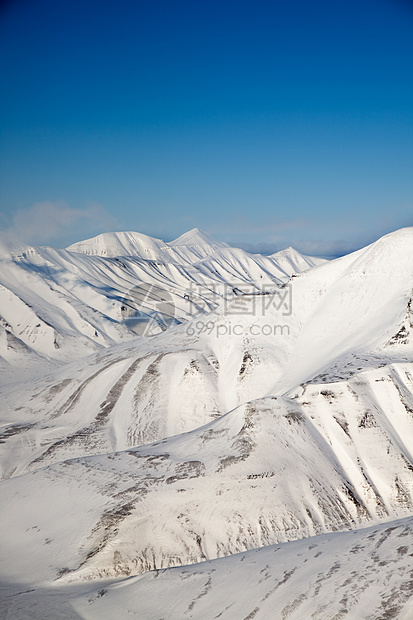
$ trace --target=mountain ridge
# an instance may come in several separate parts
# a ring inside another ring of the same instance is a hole
[[[317,263],[307,259],[278,263],[276,259],[252,255],[220,243],[210,242],[208,237],[205,243],[191,247],[181,242],[174,248],[159,240],[137,233],[109,233],[81,243],[77,251],[43,247],[30,247],[12,249],[1,259],[0,284],[0,362],[9,377],[13,367],[30,362],[33,369],[40,363],[48,365],[48,357],[64,364],[74,355],[84,355],[132,338],[137,334],[130,330],[121,309],[126,304],[138,311],[135,291],[146,289],[145,302],[141,310],[149,318],[157,313],[159,296],[166,297],[174,314],[170,318],[179,322],[187,320],[194,314],[203,314],[219,304],[236,287],[258,290],[264,286],[274,286],[298,270],[307,269]],[[189,233],[189,241],[195,237],[199,241],[198,228]],[[126,247],[136,256],[119,256]]]

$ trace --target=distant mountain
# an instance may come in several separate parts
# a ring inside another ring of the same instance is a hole
[[[228,244],[216,241],[206,233],[198,229],[194,228],[170,243],[136,232],[123,232],[105,233],[93,238],[73,244],[67,248],[68,251],[100,256],[115,257],[139,257],[144,259],[171,262],[193,262],[208,255],[212,252],[221,248],[229,247]]]
[[[203,259],[217,252],[219,253],[222,249],[231,247],[228,244],[214,240],[211,236],[198,228],[194,228],[170,243],[169,246],[175,250],[183,257],[192,262],[198,259]]]
[[[75,243],[68,247],[67,250],[73,252],[77,252],[88,255],[95,256],[115,257],[134,256],[150,260],[158,260],[163,254],[163,248],[167,248],[164,242],[158,239],[136,232],[115,232],[111,233],[104,233],[96,237]]]
[[[202,230],[198,228],[194,228],[189,231],[183,234],[169,244],[173,247],[181,246],[194,247],[199,246],[204,247],[206,246],[218,248],[221,247],[230,247],[227,243],[214,240],[209,234]]]
[[[170,244],[138,233],[107,233],[71,246],[66,250],[39,247],[7,248],[0,260],[0,368],[2,359],[5,376],[12,376],[12,367],[26,366],[36,372],[40,365],[48,367],[51,359],[62,362],[126,341],[137,335],[129,329],[131,321],[125,320],[124,306],[132,313],[136,305],[149,318],[159,311],[159,298],[169,299],[169,320],[180,322],[213,309],[237,287],[259,290],[263,287],[277,285],[294,271],[306,269],[312,266],[311,260],[279,260],[250,254],[215,241],[204,233],[195,228]],[[143,287],[145,292],[143,300],[138,303],[136,297],[142,297],[140,291]]]
[[[277,263],[282,268],[284,268],[287,272],[294,273],[294,272],[298,273],[312,267],[323,264],[327,261],[321,258],[307,256],[302,254],[293,248],[289,247],[273,254],[269,257]],[[295,270],[291,272],[291,267]]]

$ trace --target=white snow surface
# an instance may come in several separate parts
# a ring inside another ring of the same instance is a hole
[[[411,567],[413,502],[413,228],[393,232],[359,251],[330,262],[304,257],[291,248],[270,257],[252,255],[214,240],[196,228],[168,244],[137,233],[109,233],[64,249],[31,248],[3,254],[0,275],[0,348],[2,359],[0,462],[1,471],[0,542],[4,618],[183,618],[247,620],[262,618],[409,618],[413,616]],[[124,311],[133,295],[145,293],[139,305],[148,320],[160,309],[171,321],[150,338],[130,330]]]

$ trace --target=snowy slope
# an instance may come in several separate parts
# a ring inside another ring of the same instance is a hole
[[[298,275],[295,290],[300,303],[293,308],[296,319],[305,321],[295,344],[295,352],[285,373],[289,376],[286,389],[311,377],[315,370],[322,371],[323,367],[334,362],[341,356],[365,350],[374,350],[381,347],[404,327],[406,331],[405,341],[411,351],[413,340],[412,336],[413,314],[412,300],[413,294],[413,228],[406,228],[386,236],[364,249],[310,271],[308,278],[306,274]],[[306,320],[309,311],[312,315]],[[284,389],[281,384],[277,389]]]
[[[122,347],[117,353],[93,356],[54,373],[26,384],[2,389],[2,433],[4,443],[0,445],[2,477],[10,477],[68,458],[126,449],[194,429],[215,419],[233,407],[269,391],[273,383],[273,377],[280,369],[280,360],[261,347],[248,345],[248,357],[244,352],[242,339],[224,356],[225,348],[217,358],[211,350],[207,356],[194,347],[182,348],[182,343],[167,337],[163,347],[151,352]],[[392,357],[359,357],[348,359],[340,369],[345,380],[338,381],[335,375],[333,386],[341,385],[332,405],[355,407],[359,416],[380,407],[385,411],[413,408],[410,364],[394,353]],[[307,383],[291,391],[310,406],[314,397]],[[327,376],[313,382],[318,392],[331,391]],[[351,390],[358,392],[357,384],[364,387],[360,405],[351,397]],[[317,407],[325,406],[325,398],[317,397]],[[369,370],[356,370],[365,364]],[[382,385],[388,385],[387,391],[383,392]]]
[[[376,620],[380,618],[410,620],[413,613],[413,603],[411,595],[411,556],[413,552],[413,528],[412,517],[360,530],[322,535],[290,543],[266,547],[220,559],[176,568],[157,570],[126,579],[68,584],[44,583],[16,584],[0,587],[0,612],[5,618],[39,620],[51,619],[74,620],[125,620],[132,617],[147,620],[208,620],[221,618],[225,620],[275,619],[302,620],[308,618],[323,620],[346,618],[350,620]]]
[[[256,547],[406,516],[413,511],[413,487],[411,457],[413,426],[409,405],[400,401],[399,390],[387,377],[387,385],[381,386],[381,372],[348,385],[311,386],[302,397],[266,397],[243,405],[203,427],[144,447],[58,462],[48,467],[3,481],[0,538],[2,552],[9,560],[0,573],[3,579],[27,581],[35,569],[39,579],[54,579],[66,573],[71,579],[106,578],[216,558]],[[375,407],[370,405],[368,388],[377,381],[385,394]],[[406,380],[405,369],[399,369],[400,380]]]
[[[157,571],[123,580],[72,599],[72,605],[84,620],[123,618],[130,617],[130,609],[138,617],[147,620],[180,620],[184,618],[203,620],[221,619],[226,620],[267,620],[271,618],[294,620],[313,618],[324,620],[343,618],[350,620],[376,620],[380,618],[396,618],[408,620],[413,616],[413,602],[411,598],[411,559],[413,551],[413,518],[409,518],[357,531],[317,536],[301,541],[258,549],[227,558],[184,567]]]

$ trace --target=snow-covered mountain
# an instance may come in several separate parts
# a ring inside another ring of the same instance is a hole
[[[98,256],[116,257],[133,256],[151,260],[159,260],[164,257],[164,253],[168,254],[169,247],[162,240],[140,233],[130,231],[130,232],[105,233],[93,238],[78,242],[68,247],[67,251],[82,253],[87,255]]]
[[[76,244],[65,250],[40,247],[30,247],[11,250],[0,257],[0,362],[8,378],[11,374],[7,365],[38,369],[40,364],[46,367],[71,360],[131,339],[136,336],[125,319],[125,309],[134,314],[138,302],[140,314],[149,319],[159,311],[160,300],[164,299],[168,322],[181,322],[195,315],[203,314],[218,306],[224,298],[235,295],[233,291],[246,288],[257,291],[279,284],[294,273],[318,264],[320,259],[304,257],[299,262],[295,255],[286,261],[247,253],[218,242],[195,229],[168,245],[161,241],[138,233],[110,233]],[[157,331],[162,331],[162,324]]]
[[[3,348],[4,367],[12,378],[1,387],[2,411],[0,542],[3,557],[9,558],[0,569],[0,577],[16,602],[14,583],[36,591],[26,599],[39,597],[39,583],[45,587],[44,606],[51,595],[46,584],[60,583],[59,600],[66,601],[68,618],[127,617],[127,608],[140,618],[205,618],[228,618],[269,618],[268,609],[277,609],[278,617],[368,618],[367,595],[381,597],[370,614],[389,613],[391,599],[397,618],[413,613],[406,584],[413,504],[413,228],[399,230],[348,256],[329,262],[303,257],[290,248],[271,257],[253,255],[214,241],[196,228],[168,245],[135,233],[113,233],[61,250],[35,248],[7,256],[2,274],[5,292],[0,312],[5,319],[4,333],[21,344]],[[139,309],[149,318],[162,306],[163,317],[171,307],[175,318],[152,337],[140,337],[130,330],[121,308],[139,298]],[[366,579],[356,606],[347,599],[361,569]],[[18,379],[29,357],[40,361],[30,367],[31,378]],[[244,590],[249,566],[254,565],[250,597]],[[29,326],[41,316],[44,323],[34,335]],[[52,331],[61,349],[49,344],[46,327]],[[224,605],[221,583],[228,583],[228,605]],[[322,547],[322,558],[312,552],[313,544]],[[182,596],[169,594],[169,588],[182,588]],[[335,557],[343,546],[346,550],[341,563]],[[400,537],[400,552],[389,544]],[[344,602],[336,610],[336,591]],[[128,582],[118,579],[145,574]]]
[[[228,244],[216,241],[205,232],[195,228],[185,233],[174,241],[167,243],[159,239],[135,232],[127,232],[105,233],[93,238],[73,244],[67,248],[71,252],[80,252],[85,254],[112,257],[118,257],[133,256],[145,259],[166,262],[194,262],[224,248],[229,248]]]

